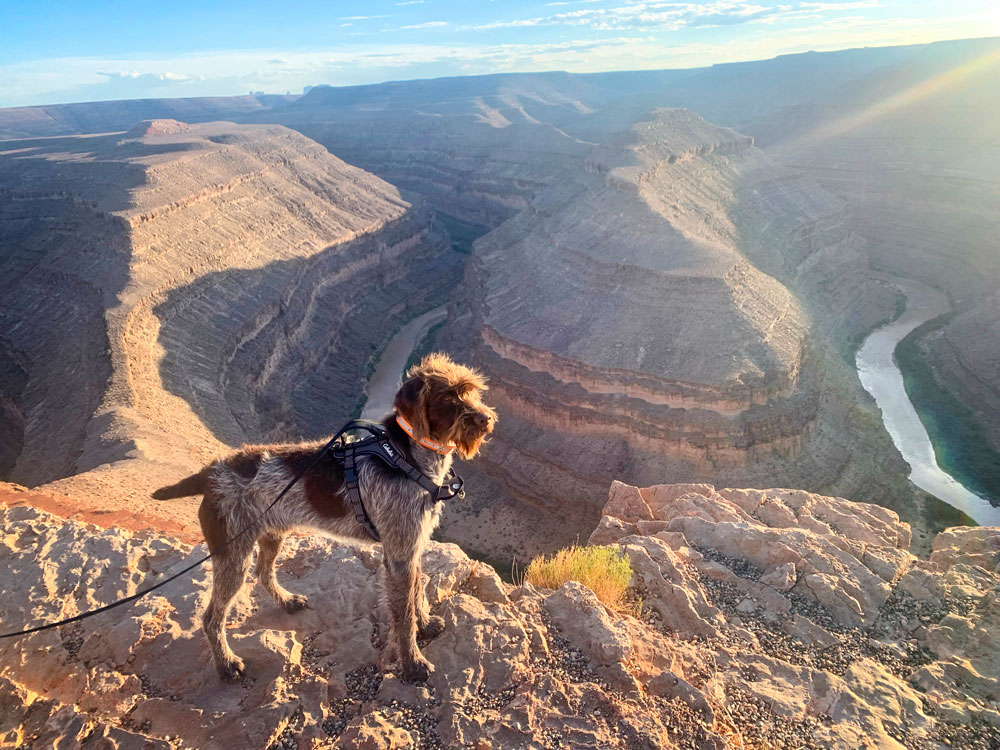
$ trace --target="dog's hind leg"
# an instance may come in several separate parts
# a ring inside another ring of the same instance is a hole
[[[271,530],[264,533],[258,538],[259,554],[255,570],[255,574],[263,587],[274,599],[276,603],[290,613],[297,612],[307,607],[308,603],[307,597],[289,592],[278,583],[275,572],[275,561],[279,553],[284,539],[284,534],[280,532]]]
[[[213,585],[211,599],[203,617],[203,626],[210,645],[213,660],[222,679],[233,681],[242,678],[245,674],[244,662],[229,649],[225,628],[225,623],[234,597],[238,594],[244,583],[250,567],[250,558],[252,550],[252,542],[239,544],[233,544],[213,559]]]
[[[213,557],[213,584],[210,602],[203,615],[203,625],[210,647],[213,660],[221,677],[228,680],[239,679],[244,673],[244,663],[229,648],[225,632],[225,622],[233,599],[242,587],[248,571],[253,544],[252,537],[244,537],[234,540],[226,547],[229,532],[224,514],[219,511],[219,498],[210,487],[204,497],[199,510],[199,518],[207,545]]]

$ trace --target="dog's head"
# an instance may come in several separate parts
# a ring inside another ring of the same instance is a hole
[[[396,395],[394,405],[396,412],[409,422],[416,438],[426,437],[443,444],[453,443],[462,457],[468,459],[477,454],[484,440],[493,429],[497,421],[496,411],[482,402],[482,393],[488,389],[485,378],[477,371],[455,362],[442,352],[428,355],[406,373],[406,379]]]

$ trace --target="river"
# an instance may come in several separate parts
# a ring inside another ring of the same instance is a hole
[[[943,293],[912,280],[895,277],[885,277],[907,297],[906,309],[899,318],[869,335],[856,355],[856,363],[860,379],[864,387],[873,397],[881,410],[883,421],[895,445],[911,468],[910,479],[915,485],[965,513],[981,525],[1000,525],[1000,509],[968,489],[939,466],[928,434],[905,390],[902,375],[893,357],[897,344],[918,326],[949,311],[949,301]]]
[[[431,310],[413,319],[398,331],[384,350],[368,383],[367,391],[368,397],[361,414],[362,419],[379,420],[392,409],[395,394],[400,386],[403,371],[411,354],[428,330],[447,316],[446,305]]]

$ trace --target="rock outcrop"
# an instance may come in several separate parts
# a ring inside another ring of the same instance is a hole
[[[892,447],[872,433],[847,440],[848,407],[832,393],[849,389],[847,368],[826,352],[832,329],[862,331],[886,312],[886,297],[870,283],[863,245],[849,229],[843,204],[815,185],[771,164],[748,138],[681,110],[657,110],[605,145],[594,149],[574,178],[542,192],[528,208],[477,242],[464,286],[469,316],[454,315],[454,345],[470,340],[473,359],[492,377],[491,395],[504,418],[482,464],[532,515],[550,515],[541,535],[550,546],[567,543],[595,523],[607,484],[615,476],[646,484],[659,476],[759,484],[780,480],[794,486],[858,489],[869,481],[872,452],[894,461]],[[496,497],[484,512],[496,514]]]
[[[0,643],[0,742],[11,747],[285,747],[404,748],[409,747],[546,748],[569,747],[722,748],[728,747],[994,750],[1000,739],[1000,666],[996,639],[1000,628],[1000,528],[955,528],[937,537],[929,561],[908,554],[909,528],[885,508],[790,490],[717,490],[708,485],[664,485],[641,489],[616,483],[590,542],[619,545],[631,560],[641,618],[608,611],[588,589],[572,581],[553,591],[511,585],[453,545],[431,544],[424,557],[425,585],[432,609],[446,620],[446,631],[423,649],[437,668],[426,685],[408,685],[376,665],[385,623],[377,601],[380,546],[359,549],[320,539],[291,538],[278,575],[288,587],[311,598],[309,610],[286,615],[256,586],[237,600],[230,642],[247,660],[249,675],[239,686],[219,683],[198,625],[211,578],[204,567],[132,605],[67,627]],[[108,529],[59,518],[13,499],[0,512],[5,532],[0,559],[10,574],[0,582],[0,626],[5,630],[66,616],[112,601],[163,578],[204,552],[158,533]]]
[[[158,119],[119,135],[4,143],[0,156],[0,296],[0,371],[4,382],[0,421],[5,436],[0,461],[5,476],[30,486],[67,478],[60,487],[118,503],[141,500],[157,482],[172,482],[230,444],[275,438],[293,439],[324,434],[359,410],[370,362],[403,321],[438,302],[462,276],[462,260],[426,209],[405,200],[387,182],[343,162],[298,133],[279,126],[193,125]]]

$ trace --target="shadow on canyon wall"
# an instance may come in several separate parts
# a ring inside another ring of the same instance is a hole
[[[131,191],[145,182],[144,168],[123,159],[155,156],[186,148],[185,144],[145,144],[112,136],[33,139],[0,143],[0,275],[0,376],[5,388],[0,400],[0,476],[28,485],[40,484],[93,468],[79,464],[89,422],[100,404],[112,371],[105,314],[126,287],[132,250],[127,220],[114,213],[131,207]]]
[[[384,344],[409,318],[446,301],[463,274],[465,255],[452,249],[447,233],[420,208],[366,236],[329,247],[308,258],[272,262],[259,269],[228,270],[205,275],[189,285],[171,290],[153,309],[161,324],[158,341],[166,351],[158,369],[166,390],[185,399],[217,439],[232,446],[247,441],[319,438],[361,411],[367,379]]]

